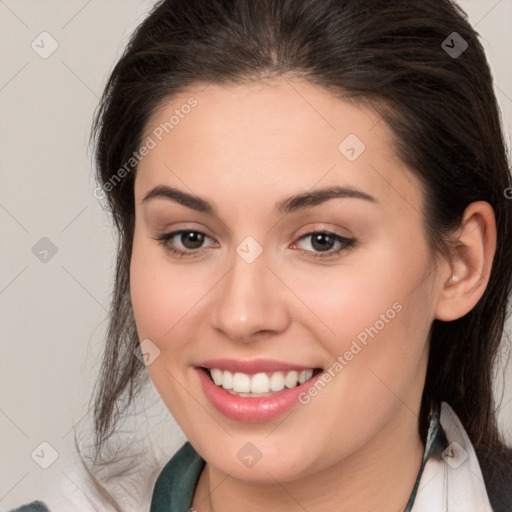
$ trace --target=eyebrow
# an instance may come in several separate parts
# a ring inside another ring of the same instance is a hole
[[[369,202],[377,203],[378,201],[372,196],[356,188],[350,187],[333,186],[325,188],[311,191],[295,195],[277,203],[275,209],[277,213],[283,214],[287,214],[315,206],[335,198],[353,198],[365,200]],[[158,185],[149,191],[142,200],[142,204],[154,198],[165,198],[197,211],[215,215],[218,215],[216,207],[206,200],[196,195],[190,194],[178,189],[164,185]]]

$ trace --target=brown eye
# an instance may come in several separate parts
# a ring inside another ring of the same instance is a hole
[[[201,254],[207,248],[202,246],[206,240],[211,238],[203,232],[195,230],[180,230],[165,234],[164,234],[154,239],[158,241],[164,246],[165,250],[177,257],[194,257]]]
[[[299,242],[309,239],[309,245],[312,249],[302,249],[302,252],[313,258],[330,258],[335,257],[345,250],[355,247],[356,243],[356,239],[350,239],[334,233],[328,232],[311,232],[304,235],[299,239]],[[337,244],[339,248],[335,248]]]
[[[181,231],[180,241],[183,246],[188,249],[196,249],[200,248],[204,241],[205,237],[204,233],[195,231]]]
[[[311,236],[311,244],[314,249],[320,251],[328,251],[332,248],[336,241],[333,237],[326,233],[316,233]]]

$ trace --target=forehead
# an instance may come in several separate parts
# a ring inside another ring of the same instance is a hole
[[[227,199],[254,197],[259,190],[266,198],[275,193],[276,199],[284,194],[311,189],[316,186],[347,185],[359,188],[386,201],[409,208],[421,204],[421,186],[395,153],[392,132],[374,109],[340,99],[324,89],[299,79],[280,78],[268,82],[231,85],[208,84],[192,87],[162,104],[153,114],[146,126],[143,140],[153,139],[154,146],[139,164],[135,189],[136,198],[141,199],[141,195],[151,187],[161,183],[184,185],[200,196],[223,189]]]

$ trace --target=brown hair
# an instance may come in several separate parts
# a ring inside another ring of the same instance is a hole
[[[397,153],[424,185],[426,232],[434,253],[446,252],[451,231],[458,226],[465,208],[473,201],[484,200],[492,204],[496,217],[498,243],[488,286],[479,303],[466,316],[451,322],[434,321],[431,330],[429,362],[421,408],[420,429],[425,438],[426,418],[432,402],[447,401],[457,413],[476,449],[490,495],[499,489],[510,466],[506,464],[506,448],[498,431],[493,390],[493,373],[503,333],[512,279],[512,247],[509,240],[512,226],[512,202],[505,197],[505,190],[511,187],[511,179],[489,67],[478,37],[459,7],[447,0],[165,0],[158,3],[136,31],[110,75],[93,126],[96,148],[97,179],[103,188],[139,147],[149,118],[159,106],[196,83],[243,83],[286,74],[301,77],[339,96],[374,106],[392,129]],[[134,169],[105,194],[119,235],[114,291],[104,356],[94,398],[94,417],[97,449],[110,437],[125,406],[138,395],[148,374],[134,353],[139,344],[129,294],[129,270],[134,224]],[[442,42],[455,32],[469,45],[457,58],[444,50]]]

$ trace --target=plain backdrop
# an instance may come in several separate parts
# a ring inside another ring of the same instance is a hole
[[[133,29],[143,18],[153,0],[0,0],[0,223],[1,229],[0,292],[2,356],[0,362],[0,512],[47,494],[59,477],[80,493],[80,483],[73,480],[64,463],[74,450],[72,426],[83,419],[96,374],[104,338],[114,265],[114,235],[109,218],[93,195],[94,183],[92,160],[88,140],[93,114],[107,76]],[[465,0],[460,2],[481,35],[495,78],[495,89],[502,111],[506,137],[509,142],[512,123],[512,70],[510,64],[510,51],[512,47],[512,0]],[[499,420],[512,444],[512,368],[509,364]],[[158,418],[163,419],[167,434],[160,457],[162,461],[182,443],[183,436],[165,411]],[[57,49],[47,58],[41,56],[56,45]]]

